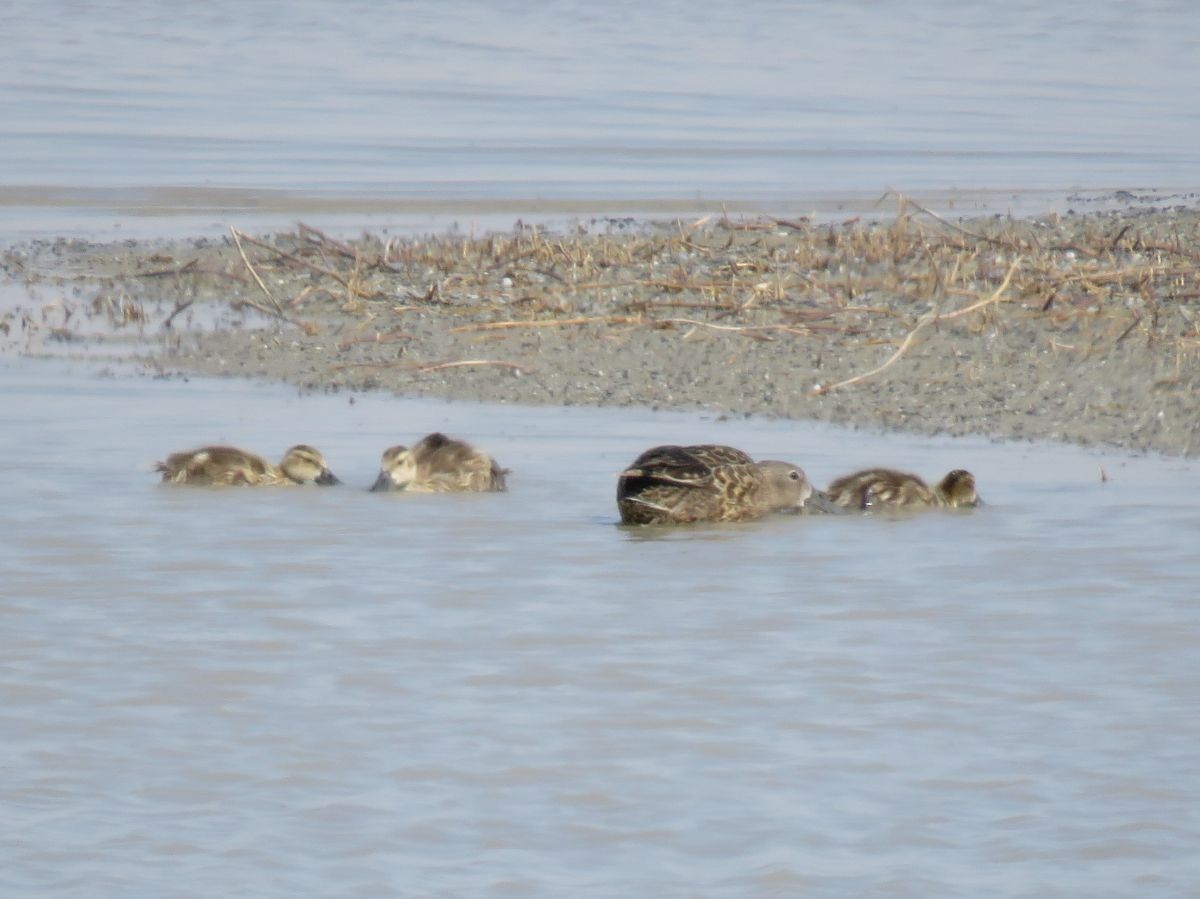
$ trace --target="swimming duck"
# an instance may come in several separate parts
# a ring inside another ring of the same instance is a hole
[[[946,507],[956,508],[977,506],[983,503],[976,491],[974,476],[966,470],[958,469],[951,471],[939,482],[931,487],[915,475],[888,469],[868,469],[836,479],[825,492],[831,501],[845,508],[868,510],[886,507],[899,508]]]
[[[167,483],[201,485],[243,485],[258,486],[293,485],[311,482],[324,486],[339,484],[339,479],[330,471],[322,454],[311,446],[297,445],[289,448],[278,466],[274,466],[261,457],[234,447],[210,446],[172,454],[163,462],[156,463],[156,470],[162,473],[162,482]]]
[[[506,490],[505,476],[508,471],[499,467],[494,459],[467,443],[436,432],[426,436],[411,448],[399,445],[388,448],[382,455],[380,471],[371,492],[401,490],[426,493],[466,492],[501,492]]]
[[[617,490],[617,502],[623,524],[671,524],[704,521],[745,521],[759,518],[771,511],[801,509],[813,494],[813,489],[802,469],[792,463],[772,460],[756,461],[742,450],[720,445],[668,446],[655,447],[643,453],[620,475]]]

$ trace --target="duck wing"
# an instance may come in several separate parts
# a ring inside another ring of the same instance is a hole
[[[631,466],[621,473],[621,482],[632,485],[636,482],[644,486],[648,483],[665,483],[688,487],[705,487],[712,483],[712,465],[694,454],[691,447],[665,445],[652,448],[644,452],[635,459]]]
[[[755,460],[745,452],[730,446],[710,444],[696,445],[681,448],[693,458],[712,467],[720,465],[753,465]]]

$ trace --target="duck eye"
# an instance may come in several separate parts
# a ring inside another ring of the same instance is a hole
[[[793,470],[789,472],[789,478],[794,481],[799,481],[801,478],[800,474],[797,470]]]

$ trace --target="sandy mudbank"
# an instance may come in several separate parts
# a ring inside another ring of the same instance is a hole
[[[562,235],[524,227],[482,237],[336,239],[310,227],[266,237],[238,234],[224,240],[98,244],[62,240],[12,247],[2,255],[3,268],[32,291],[0,320],[9,351],[37,352],[51,340],[70,342],[103,318],[110,340],[136,331],[152,371],[269,378],[320,389],[367,390],[501,402],[698,407],[942,434],[1054,439],[1192,455],[1200,451],[1200,213],[1185,207],[1035,218],[950,221],[908,204],[890,221],[819,224],[797,219],[716,219],[655,225],[603,219]]]

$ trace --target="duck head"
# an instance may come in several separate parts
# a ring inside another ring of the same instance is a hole
[[[768,494],[770,507],[774,509],[801,511],[812,513],[844,514],[845,510],[840,507],[822,492],[814,490],[803,469],[789,462],[773,460],[766,460],[755,463],[763,473]]]
[[[971,473],[965,470],[958,469],[950,472],[939,482],[937,490],[947,505],[954,508],[967,507],[974,507],[984,504],[976,491],[975,478]]]
[[[813,494],[813,489],[803,470],[792,463],[774,460],[766,460],[755,463],[763,477],[766,500],[769,508],[780,510],[801,509]]]
[[[331,472],[322,454],[313,447],[306,445],[296,445],[288,450],[279,466],[280,470],[290,479],[299,483],[313,482],[319,485],[324,486],[340,484],[340,480]]]
[[[373,492],[405,490],[416,477],[417,467],[412,451],[401,444],[387,449],[382,453],[379,475],[369,491]]]

